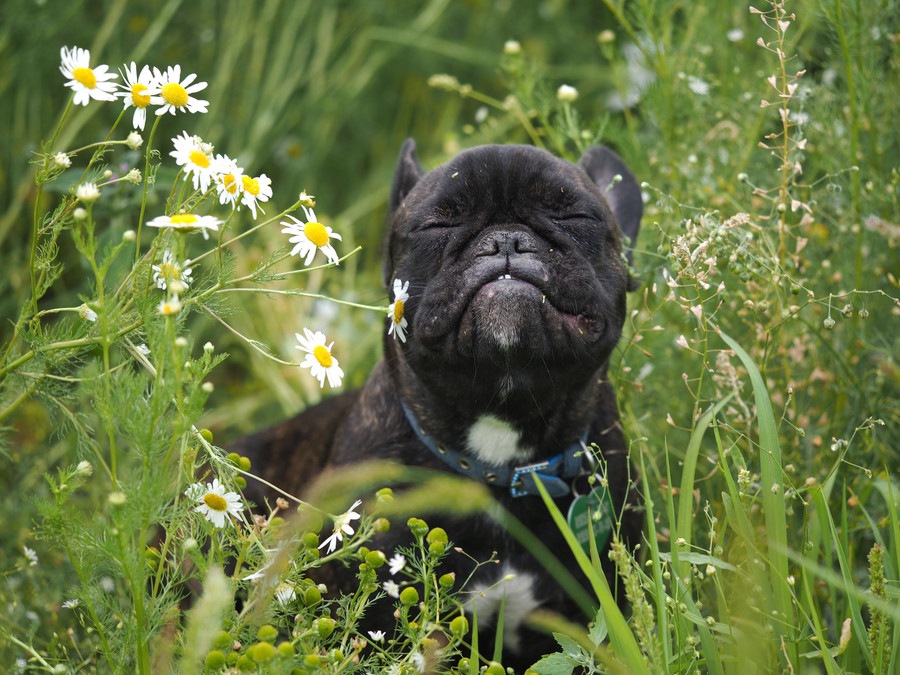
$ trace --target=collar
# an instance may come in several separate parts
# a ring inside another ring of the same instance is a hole
[[[594,473],[592,454],[587,450],[586,441],[587,433],[561,453],[541,462],[517,466],[504,466],[498,467],[486,463],[473,456],[456,451],[437,442],[422,426],[409,406],[401,403],[407,420],[421,442],[436,456],[458,473],[491,486],[508,488],[513,497],[540,494],[535,481],[535,475],[539,476],[542,484],[552,498],[564,497],[572,492],[570,484],[576,478]]]

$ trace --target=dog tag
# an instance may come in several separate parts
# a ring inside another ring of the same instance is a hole
[[[611,536],[613,525],[613,508],[608,489],[598,487],[588,494],[576,497],[569,509],[567,519],[568,524],[579,542],[587,553],[590,554],[590,538],[592,534],[598,553],[602,551]]]

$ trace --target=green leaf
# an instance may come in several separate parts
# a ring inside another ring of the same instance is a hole
[[[530,669],[541,675],[571,675],[578,663],[563,654],[553,654],[544,657]]]
[[[582,654],[583,650],[580,644],[572,638],[562,633],[554,632],[553,636],[566,655],[575,656]]]

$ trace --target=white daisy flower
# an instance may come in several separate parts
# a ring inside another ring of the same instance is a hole
[[[213,483],[207,483],[205,490],[200,483],[190,486],[184,493],[192,500],[200,503],[194,510],[199,513],[203,514],[205,518],[219,528],[224,527],[227,516],[238,516],[243,509],[243,505],[239,495],[231,491],[226,492],[225,487],[219,483],[218,479],[214,478]]]
[[[171,251],[167,250],[163,254],[160,264],[151,266],[154,272],[153,279],[158,289],[166,290],[169,283],[173,281],[179,281],[184,287],[189,286],[191,279],[192,269],[188,266],[190,261],[186,260],[179,265],[175,259],[174,255]]]
[[[26,558],[28,560],[29,566],[37,566],[39,562],[38,556],[35,551],[27,546],[23,546],[23,551]]]
[[[53,157],[53,164],[61,168],[69,168],[71,165],[71,160],[67,153],[61,152],[57,152]]]
[[[120,85],[121,91],[117,92],[124,102],[124,109],[134,106],[133,128],[144,130],[146,121],[146,108],[151,104],[151,96],[147,93],[155,86],[154,75],[148,66],[144,65],[139,74],[135,62],[131,62],[122,73],[124,84]]]
[[[115,83],[109,81],[118,77],[115,73],[110,73],[107,65],[101,65],[94,68],[90,68],[90,51],[76,47],[70,48],[62,47],[60,51],[61,61],[60,71],[69,81],[64,84],[73,90],[74,94],[73,102],[77,105],[87,105],[91,99],[102,101],[115,101]]]
[[[343,374],[337,359],[331,353],[333,342],[327,345],[325,344],[326,336],[320,331],[313,332],[304,327],[304,336],[294,333],[298,343],[297,348],[306,352],[306,357],[300,365],[304,368],[310,368],[311,375],[320,382],[320,387],[324,387],[324,379],[328,378],[329,386],[334,387],[340,386]]]
[[[185,173],[185,178],[191,176],[194,188],[204,193],[208,191],[216,176],[217,172],[212,145],[203,141],[198,135],[191,136],[184,130],[181,135],[172,138],[174,149],[170,154]]]
[[[375,642],[383,642],[385,637],[385,632],[380,630],[375,631],[368,631],[369,637]]]
[[[304,265],[310,265],[317,249],[322,251],[328,260],[333,263],[338,263],[338,256],[330,242],[331,238],[342,240],[341,236],[328,227],[317,221],[313,209],[302,206],[307,222],[302,224],[297,218],[290,215],[286,216],[293,222],[282,221],[281,225],[287,226],[281,232],[294,235],[288,240],[295,245],[290,254],[305,256]]]
[[[710,84],[703,80],[694,76],[688,76],[688,87],[694,94],[702,96],[708,95],[710,90]]]
[[[100,198],[100,191],[96,184],[91,182],[78,185],[75,194],[77,199],[82,202],[88,204],[95,202],[96,200]]]
[[[68,609],[72,609],[77,608],[80,604],[80,599],[71,599],[62,603],[62,607]]]
[[[169,216],[159,216],[145,223],[148,227],[167,228],[189,232],[194,231],[201,231],[207,240],[209,236],[207,230],[217,231],[222,221],[212,216],[207,215],[203,216],[199,216],[195,214],[182,213]]]
[[[393,285],[394,302],[390,304],[387,312],[389,319],[388,335],[392,334],[402,342],[406,341],[405,329],[407,328],[408,322],[404,315],[405,305],[409,298],[408,292],[409,282],[402,283],[400,279],[395,279]]]
[[[278,585],[275,590],[274,597],[281,606],[285,606],[296,600],[296,593],[292,584],[286,582]]]
[[[243,179],[243,169],[232,159],[226,155],[217,155],[214,163],[215,182],[220,204],[229,204],[235,209],[241,197],[244,188]]]
[[[97,321],[98,317],[97,313],[85,304],[83,304],[78,307],[78,312],[80,317],[85,321],[92,322],[92,323]]]
[[[171,297],[160,302],[157,309],[159,314],[163,316],[174,316],[180,313],[182,309],[182,305],[177,295],[172,295]]]
[[[571,103],[578,99],[579,93],[576,88],[570,85],[564,84],[557,89],[556,95],[558,100],[565,103]]]
[[[267,202],[272,195],[271,180],[264,173],[257,177],[242,176],[242,181],[241,204],[248,207],[252,212],[252,216],[255,220],[257,216],[256,210],[259,202]],[[264,213],[264,211],[260,205],[259,210]]]
[[[161,106],[154,112],[158,116],[167,113],[175,114],[176,112],[207,113],[208,101],[195,98],[193,94],[202,90],[209,85],[205,82],[194,83],[197,74],[190,74],[182,80],[180,64],[166,68],[165,73],[154,68],[154,86],[147,90],[151,97],[151,104]]]
[[[356,513],[355,510],[362,502],[361,500],[356,500],[348,511],[335,518],[333,533],[324,541],[319,546],[320,549],[327,546],[326,553],[330,554],[336,549],[337,543],[343,541],[343,534],[352,535],[354,531],[350,524],[353,521],[361,518],[360,514]]]
[[[406,558],[402,554],[396,553],[389,561],[389,570],[391,575],[394,575],[405,567],[406,563]]]
[[[400,588],[398,584],[392,580],[388,580],[383,583],[382,587],[385,593],[390,597],[395,598],[399,598]]]
[[[419,673],[425,673],[427,663],[424,654],[417,651],[412,653],[412,660],[416,667]]]

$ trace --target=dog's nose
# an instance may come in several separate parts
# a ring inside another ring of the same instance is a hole
[[[475,254],[479,256],[500,256],[509,257],[523,254],[534,253],[538,251],[537,240],[527,232],[517,230],[513,231],[501,230],[488,233],[479,241]]]

